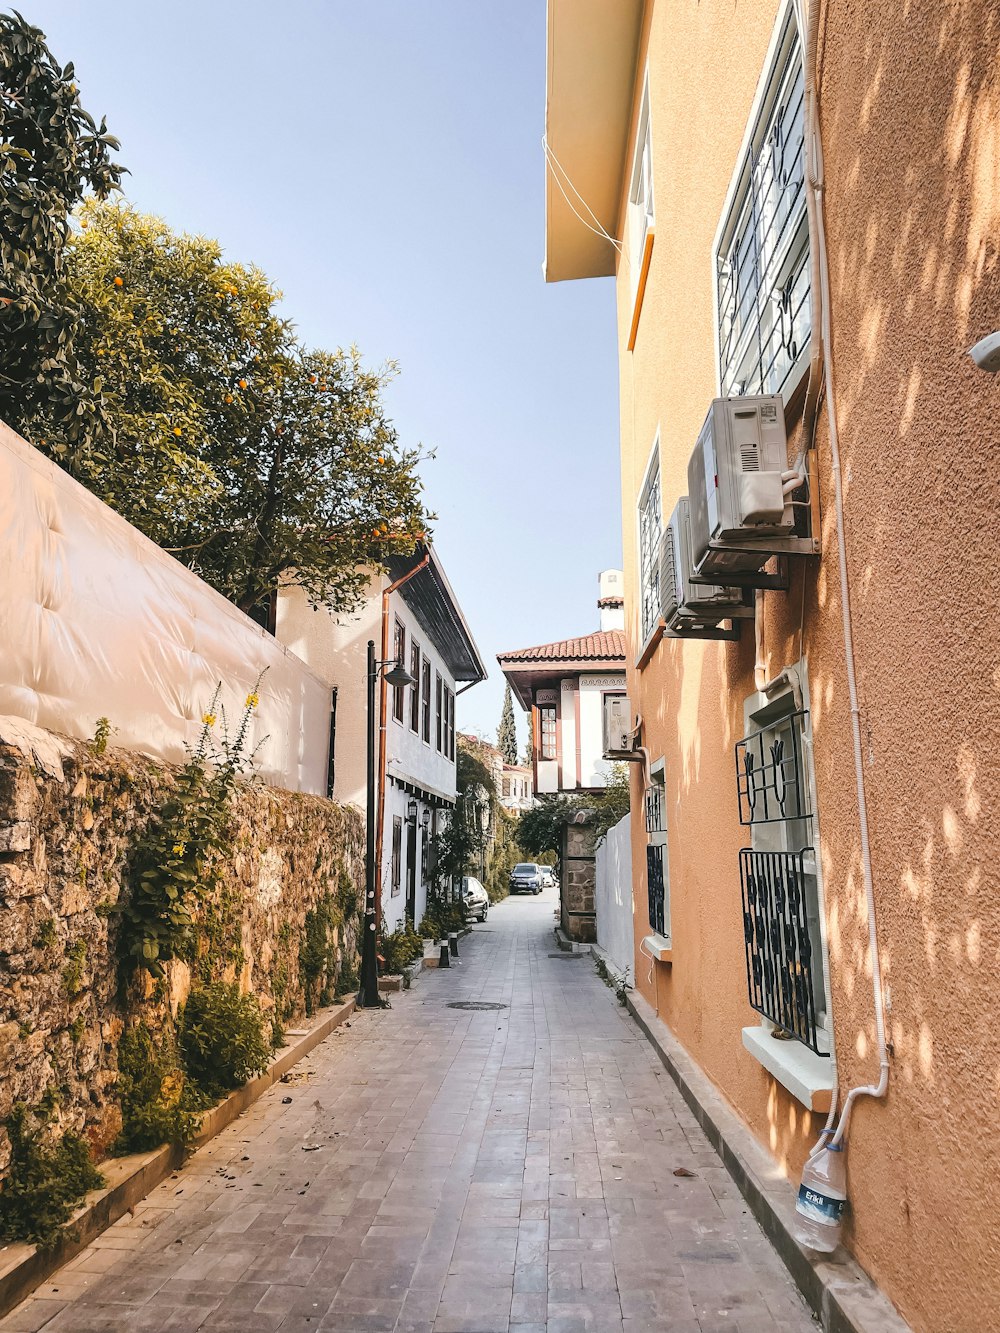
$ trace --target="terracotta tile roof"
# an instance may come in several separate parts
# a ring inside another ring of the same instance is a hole
[[[623,630],[611,630],[596,632],[580,637],[499,654],[498,658],[502,663],[571,660],[604,660],[625,658],[625,642]]]

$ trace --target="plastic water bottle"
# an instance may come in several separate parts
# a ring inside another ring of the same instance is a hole
[[[808,1159],[804,1167],[797,1201],[794,1233],[800,1244],[821,1253],[832,1253],[840,1242],[842,1216],[846,1200],[846,1173],[843,1146],[829,1144]]]

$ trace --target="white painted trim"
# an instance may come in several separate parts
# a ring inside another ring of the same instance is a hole
[[[771,1034],[771,1029],[763,1026],[752,1026],[741,1029],[744,1048],[784,1087],[800,1102],[812,1111],[823,1113],[830,1110],[834,1078],[833,1060],[817,1055],[797,1040],[776,1040]]]
[[[636,521],[635,526],[636,560],[639,595],[638,599],[639,631],[643,636],[643,649],[639,656],[640,660],[654,634],[658,633],[658,626],[654,625],[646,634],[643,619],[644,588],[643,579],[641,531],[641,507],[642,499],[652,475],[654,462],[657,470],[660,493],[660,530],[662,534],[664,509],[660,448],[661,430],[659,421],[654,434],[654,438],[634,501]]]
[[[652,956],[656,961],[665,962],[672,961],[672,944],[670,939],[656,932],[652,932],[643,938],[642,944],[648,956]]]

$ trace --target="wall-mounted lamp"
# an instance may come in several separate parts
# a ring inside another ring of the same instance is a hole
[[[431,811],[429,807],[425,807],[422,814],[421,820],[424,830],[428,830],[431,822]]]

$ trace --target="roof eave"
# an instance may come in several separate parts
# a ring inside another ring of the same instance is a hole
[[[632,107],[644,0],[548,0],[545,135],[549,151],[545,190],[546,213],[544,275],[547,282],[612,275],[616,266],[615,247],[599,230],[617,236],[623,174]]]

